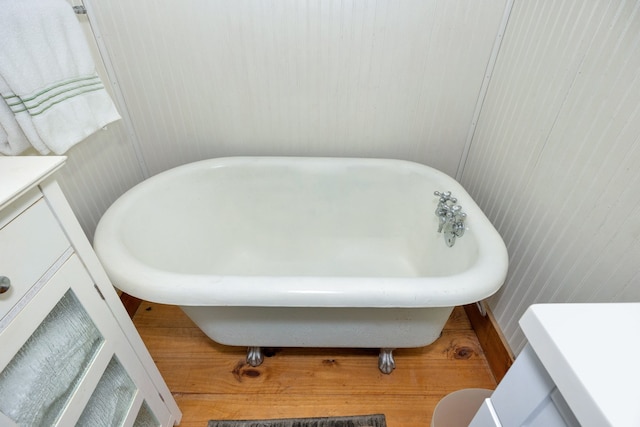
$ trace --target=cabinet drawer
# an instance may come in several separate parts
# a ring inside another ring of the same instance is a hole
[[[30,192],[22,198],[13,203],[2,212],[4,219],[0,224],[4,224],[0,230],[0,276],[5,276],[10,280],[11,286],[8,291],[0,295],[0,318],[4,317],[8,312],[62,254],[70,245],[55,217],[44,200],[36,198],[40,192]],[[12,210],[17,216],[11,218]],[[25,204],[30,206],[24,211]]]

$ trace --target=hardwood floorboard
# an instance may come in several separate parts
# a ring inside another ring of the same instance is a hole
[[[446,394],[464,388],[495,388],[496,383],[464,310],[460,306],[454,310],[439,339],[429,347],[395,350],[396,370],[390,375],[381,374],[377,366],[378,349],[315,349],[295,348],[267,349],[264,363],[257,368],[245,364],[245,348],[220,345],[207,338],[179,308],[142,302],[133,320],[183,413],[182,427],[206,427],[208,419],[246,419],[356,415],[384,413],[389,427],[409,427],[428,426],[435,406]]]

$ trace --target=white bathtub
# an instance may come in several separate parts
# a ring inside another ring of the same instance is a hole
[[[507,252],[501,237],[465,190],[452,178],[432,168],[412,162],[379,159],[240,157],[214,159],[188,164],[154,176],[128,191],[111,206],[99,223],[94,240],[95,249],[113,283],[124,292],[144,300],[180,306],[210,338],[222,344],[250,346],[249,363],[261,363],[260,347],[376,347],[387,349],[381,353],[381,370],[389,372],[394,368],[390,349],[425,346],[437,339],[454,306],[478,301],[495,293],[503,283],[507,270]],[[438,227],[436,190],[451,191],[467,216],[465,234],[448,248]]]

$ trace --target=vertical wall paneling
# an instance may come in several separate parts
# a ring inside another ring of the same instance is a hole
[[[488,302],[514,350],[519,350],[525,341],[516,323],[527,307],[535,302],[600,302],[640,300],[640,100],[640,3],[636,1],[558,2],[540,1],[516,1],[463,173],[462,182],[478,200],[507,242],[511,263],[506,285]]]
[[[117,104],[119,112],[122,118],[122,125],[126,131],[127,139],[135,154],[143,178],[150,177],[135,130],[131,119],[110,58],[104,43],[104,39],[95,18],[95,11],[91,0],[71,0],[73,3],[78,2],[84,6],[87,12],[86,17],[94,21],[90,25],[85,28],[87,34],[87,38],[92,45],[97,62],[100,66],[100,70],[106,81],[110,83],[109,88],[115,103]]]
[[[465,145],[461,156],[455,176],[457,180],[461,179],[462,175],[476,128],[492,75],[502,43],[513,5],[515,0],[508,0],[504,12],[502,19],[487,66],[479,95],[477,99],[471,123],[470,123]]]
[[[126,131],[120,123],[113,123],[103,130],[91,136],[64,154],[68,156],[67,164],[58,174],[58,181],[70,204],[77,216],[87,236],[91,240],[99,219],[113,201],[127,190],[142,180],[143,176],[131,147],[127,142]]]
[[[96,20],[124,98],[150,175],[189,161],[228,155],[324,155],[404,158],[430,164],[452,175],[456,172],[483,79],[507,1],[392,1],[363,2],[348,0],[305,2],[290,0],[267,1],[193,0],[188,3],[166,0],[92,2]]]

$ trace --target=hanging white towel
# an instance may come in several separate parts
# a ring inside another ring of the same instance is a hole
[[[14,115],[5,103],[0,102],[0,153],[6,155],[18,155],[32,146],[27,139],[17,122]]]
[[[0,102],[0,153],[6,155],[17,155],[31,147],[31,145],[22,131],[15,118],[12,112],[4,102]]]
[[[16,116],[6,102],[0,101],[0,127],[5,133],[0,135],[0,153],[7,155],[17,155],[32,147],[36,148],[41,154],[48,154],[50,151],[46,146],[32,126],[33,132],[30,139],[27,137],[18,122]],[[0,75],[0,94],[12,93]]]
[[[78,142],[120,117],[96,71],[84,34],[70,5],[64,0],[0,0],[0,75],[6,84],[4,88],[0,87],[0,93],[29,141],[42,155],[51,152],[62,154]]]

